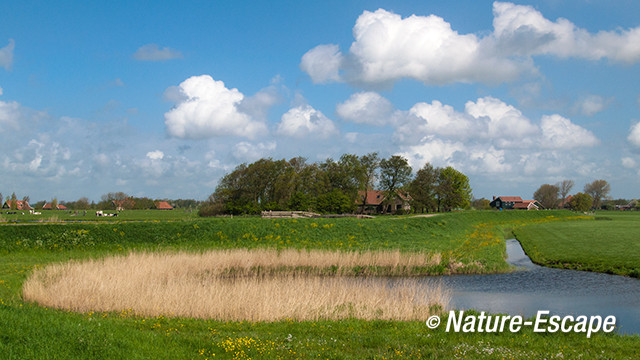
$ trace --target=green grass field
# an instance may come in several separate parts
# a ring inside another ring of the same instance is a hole
[[[193,220],[198,220],[197,211],[188,209],[162,210],[128,210],[124,211],[106,210],[103,213],[117,213],[118,217],[100,217],[96,216],[96,210],[80,210],[76,211],[66,210],[36,210],[42,214],[38,215],[29,214],[29,211],[3,209],[0,212],[0,224],[5,223],[50,223],[73,222],[103,222],[126,221],[149,221],[153,220],[164,221]],[[17,214],[9,214],[13,212]]]
[[[468,264],[471,272],[506,271],[504,236],[520,229],[572,224],[591,225],[618,221],[594,221],[568,212],[472,212],[445,214],[429,218],[385,217],[374,219],[328,219],[274,220],[255,218],[188,219],[179,214],[165,219],[145,218],[145,214],[127,214],[129,220],[105,223],[84,223],[0,225],[0,354],[6,359],[117,359],[126,358],[195,359],[216,358],[239,359],[388,359],[405,358],[466,359],[524,359],[541,358],[632,359],[640,357],[640,337],[597,334],[588,340],[584,334],[535,334],[528,330],[514,334],[463,334],[447,333],[442,329],[430,330],[421,322],[347,320],[341,321],[299,322],[292,319],[270,323],[208,321],[165,317],[143,318],[126,309],[113,313],[71,313],[22,302],[21,285],[33,268],[56,262],[126,253],[132,250],[171,251],[175,250],[198,251],[215,248],[305,248],[353,251],[384,249],[400,249],[404,251],[438,251],[445,255],[443,261],[454,260]]]
[[[608,212],[599,214],[590,221],[545,223],[526,226],[518,228],[515,232],[517,239],[521,242],[524,249],[534,262],[546,266],[609,273],[636,277],[640,277],[640,212]]]

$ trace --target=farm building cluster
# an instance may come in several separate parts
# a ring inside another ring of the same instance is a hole
[[[35,209],[26,201],[20,200],[15,200],[15,205],[13,200],[8,200],[3,203],[2,209],[13,209],[17,211],[28,211],[32,213]],[[112,204],[116,211],[121,211],[125,209],[132,209],[134,204],[132,199],[125,199],[123,200],[113,200]],[[162,210],[173,210],[174,208],[166,201],[155,201],[153,209]],[[50,210],[54,209],[54,205],[51,203],[45,203],[42,208],[42,210]],[[55,204],[55,210],[69,210],[66,206],[62,204]]]
[[[518,196],[494,196],[492,201],[490,203],[491,208],[499,210],[540,210],[545,208],[536,200],[524,200]]]

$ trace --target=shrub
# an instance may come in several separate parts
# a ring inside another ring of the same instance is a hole
[[[221,215],[224,213],[224,206],[220,203],[215,203],[209,202],[204,204],[200,207],[198,211],[198,215],[201,217],[207,217]]]

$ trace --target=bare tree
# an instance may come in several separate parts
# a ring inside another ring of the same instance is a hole
[[[611,189],[609,183],[605,180],[599,179],[601,180],[596,180],[591,183],[585,185],[584,192],[590,195],[593,199],[593,206],[595,209],[599,209],[601,205],[602,200],[608,196]]]
[[[558,187],[560,191],[560,195],[562,198],[562,203],[564,204],[568,195],[573,187],[574,185],[574,181],[572,180],[564,180],[556,185],[558,186]]]

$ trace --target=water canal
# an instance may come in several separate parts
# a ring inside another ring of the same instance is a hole
[[[616,316],[619,334],[640,334],[640,280],[621,276],[579,271],[548,268],[533,264],[525,253],[517,240],[507,240],[507,261],[519,269],[515,272],[503,274],[442,276],[438,277],[441,283],[452,290],[452,308],[461,310],[470,309],[498,314],[522,315],[526,317],[534,317],[538,310],[549,310],[552,315],[585,315]]]

